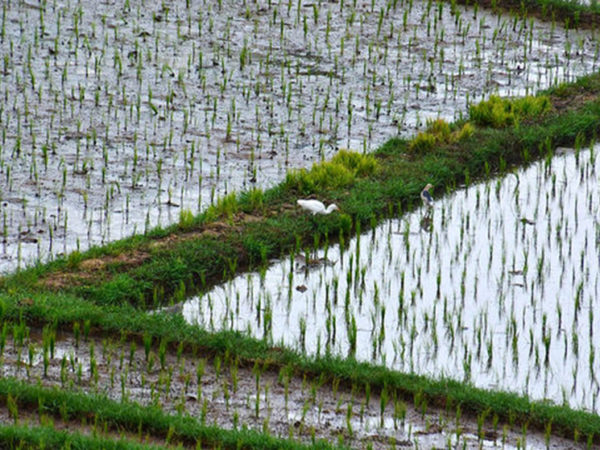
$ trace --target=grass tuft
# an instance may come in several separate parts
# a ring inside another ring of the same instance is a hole
[[[547,113],[553,108],[549,97],[544,95],[540,96],[528,96],[516,99],[506,99],[493,95],[487,100],[475,105],[471,105],[469,109],[469,118],[479,126],[490,126],[494,128],[503,128],[509,126],[518,125],[521,120],[542,116]]]
[[[416,137],[409,141],[408,148],[409,153],[414,156],[421,156],[431,152],[437,147],[459,142],[472,136],[476,128],[469,122],[464,123],[460,128],[455,126],[456,130],[452,130],[452,126],[442,119],[428,120],[426,130],[418,133]]]
[[[378,165],[377,160],[371,155],[365,155],[345,150],[341,150],[329,161],[316,164],[309,170],[304,169],[296,170],[292,170],[288,172],[284,184],[288,189],[292,189],[304,195],[315,193],[327,189],[336,189],[346,187],[352,184],[359,178],[368,176],[376,172]]]

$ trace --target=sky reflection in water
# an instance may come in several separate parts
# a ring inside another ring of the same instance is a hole
[[[436,203],[429,232],[422,229],[425,211],[421,209],[389,221],[351,241],[342,254],[338,245],[312,256],[330,261],[308,271],[299,257],[272,265],[262,277],[257,273],[242,275],[209,293],[186,302],[183,313],[188,320],[210,329],[235,329],[312,353],[348,354],[354,341],[357,359],[384,364],[398,370],[471,381],[479,387],[513,391],[597,412],[599,357],[594,341],[600,331],[597,311],[600,306],[598,261],[600,232],[598,222],[597,161],[594,152],[565,150],[550,163],[538,162],[528,168],[445,196],[435,191]],[[295,288],[302,284],[308,288],[304,293]]]

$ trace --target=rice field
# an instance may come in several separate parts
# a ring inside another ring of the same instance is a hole
[[[261,431],[268,436],[290,437],[299,442],[314,442],[315,438],[356,448],[386,449],[392,446],[416,448],[460,448],[501,447],[506,449],[539,448],[551,442],[554,447],[585,448],[568,440],[533,431],[526,433],[484,418],[475,423],[470,416],[425,405],[417,406],[410,401],[356,386],[351,389],[338,381],[327,382],[322,378],[310,379],[294,375],[290,366],[274,370],[257,363],[249,367],[238,359],[220,355],[192,355],[179,345],[177,351],[168,351],[170,344],[164,339],[157,343],[145,335],[142,345],[112,337],[100,338],[78,323],[72,330],[62,330],[47,326],[41,330],[22,323],[10,327],[3,325],[0,331],[0,389],[4,392],[11,378],[35,385],[40,389],[55,389],[91,397],[100,395],[112,402],[111,409],[118,410],[118,405],[137,405],[142,409],[156,408],[173,417],[193,417],[199,424],[236,430],[248,428]],[[110,427],[102,423],[101,414],[71,417],[73,405],[61,404],[59,417],[52,418],[49,410],[42,414],[43,404],[61,402],[46,402],[39,395],[33,408],[0,405],[0,426],[17,421],[29,427],[54,421],[53,427],[83,432],[90,435],[107,435]],[[139,428],[136,433],[122,425],[120,430],[109,435],[110,439],[123,438],[123,433],[146,444],[175,445],[168,438],[161,440],[157,429],[145,437]],[[9,391],[14,401],[19,395]]]
[[[557,155],[500,178],[489,180],[444,196],[439,192],[432,212],[422,209],[388,221],[346,244],[290,256],[259,273],[240,275],[232,281],[186,303],[182,311],[189,322],[211,329],[236,329],[278,345],[289,346],[308,353],[346,356],[387,366],[400,371],[463,380],[483,388],[515,392],[528,397],[598,413],[600,356],[597,345],[600,278],[598,246],[600,235],[597,186],[599,169],[597,146],[590,149],[557,149]]]
[[[96,434],[102,426],[111,440],[126,432],[131,442],[207,446],[197,434],[172,438],[183,418],[194,422],[188,432],[210,424],[216,445],[226,446],[224,433],[249,429],[262,433],[263,442],[289,437],[291,446],[323,441],[357,447],[582,448],[593,445],[600,390],[597,342],[599,294],[598,147],[560,149],[528,167],[449,193],[433,188],[434,208],[414,210],[340,244],[310,246],[156,314],[134,310],[119,302],[118,256],[92,281],[77,254],[56,271],[57,292],[48,292],[33,271],[15,276],[0,297],[0,435],[13,423],[25,434],[31,425]],[[330,158],[342,148],[370,153],[394,136],[410,137],[440,118],[450,122],[467,116],[470,106],[493,96],[525,96],[599,70],[600,42],[596,30],[578,30],[550,21],[430,0],[211,0],[155,2],[144,0],[5,0],[0,9],[0,275],[177,222],[192,224],[193,216],[232,192],[275,186],[290,172]],[[471,385],[596,413],[577,420],[571,437],[540,415],[530,422],[493,408],[481,411],[449,395],[441,407],[440,399],[402,385],[410,373],[466,382],[458,387],[472,394]],[[347,375],[355,359],[387,367],[394,387],[373,377],[366,381]],[[163,273],[150,243],[143,258],[128,260],[126,281],[136,283],[136,262],[145,274]],[[65,289],[73,279],[112,294],[96,303]],[[77,395],[87,399],[101,394],[106,411],[79,411]],[[350,359],[324,369],[306,355],[332,355]],[[136,421],[160,411],[162,428]],[[210,334],[203,331],[237,330],[259,340],[245,340],[237,334]],[[63,404],[42,404],[62,389]],[[159,298],[158,282],[150,276],[148,292]],[[288,200],[278,210],[299,219]],[[18,385],[29,394],[20,397],[4,390]],[[186,279],[172,298],[184,298]],[[255,219],[249,214],[228,232]],[[124,416],[138,402],[130,424]],[[240,341],[245,350],[229,352]],[[238,447],[252,438],[238,437]]]
[[[270,186],[283,179],[288,168],[305,167],[329,157],[340,147],[369,152],[394,135],[409,136],[432,118],[456,119],[465,114],[469,105],[493,94],[521,96],[598,69],[599,47],[596,31],[567,30],[560,25],[438,2],[407,0],[340,1],[267,0],[253,1],[216,0],[159,2],[135,0],[93,2],[86,0],[3,1],[0,16],[0,206],[0,270],[4,272],[178,221],[182,211],[200,212],[219,196],[235,190]]]

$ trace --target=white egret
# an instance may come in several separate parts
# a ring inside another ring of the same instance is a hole
[[[303,209],[309,211],[314,215],[317,214],[329,214],[335,210],[339,210],[339,207],[335,204],[331,204],[326,208],[324,204],[320,200],[306,199],[298,199],[297,204]]]

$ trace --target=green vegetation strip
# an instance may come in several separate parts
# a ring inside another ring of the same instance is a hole
[[[489,8],[496,12],[509,13],[521,18],[534,17],[547,21],[560,22],[567,28],[590,28],[594,29],[600,22],[600,5],[595,1],[586,2],[580,1],[550,0],[450,0],[451,5],[461,4],[478,8]]]
[[[292,171],[281,184],[264,192],[258,189],[225,197],[196,218],[184,210],[179,223],[166,229],[157,229],[145,236],[138,236],[82,253],[75,252],[63,259],[29,269],[0,280],[0,287],[9,293],[24,289],[66,291],[102,305],[129,303],[137,307],[149,309],[181,301],[189,295],[200,292],[245,270],[266,267],[269,259],[299,253],[337,241],[347,241],[352,234],[376,225],[382,218],[409,210],[419,202],[419,192],[427,182],[433,183],[437,194],[485,177],[505,173],[514,167],[541,158],[552,158],[557,146],[574,146],[578,149],[596,138],[600,131],[600,75],[593,75],[571,85],[565,85],[539,96],[510,101],[495,98],[471,108],[469,120],[451,125],[439,120],[429,124],[429,128],[412,140],[392,139],[371,156],[342,151],[331,161],[315,165],[311,170]],[[310,196],[338,204],[342,212],[324,216],[313,216],[296,206],[296,199]]]
[[[49,426],[36,427],[15,425],[6,425],[0,424],[0,440],[3,448],[16,449],[71,449],[75,450],[79,449],[86,450],[139,450],[158,449],[163,447],[148,445],[144,445],[124,440],[115,441],[110,439],[91,436],[86,436],[79,433],[75,433],[63,431],[59,431]]]
[[[197,218],[183,211],[178,225],[88,251],[84,254],[74,253],[62,260],[32,268],[5,278],[0,283],[4,291],[2,308],[5,318],[36,323],[55,323],[64,326],[79,320],[103,331],[152,336],[172,342],[180,341],[215,352],[227,351],[249,361],[258,360],[306,373],[340,378],[351,384],[365,383],[375,388],[396,390],[403,394],[462,408],[480,414],[490,412],[505,420],[544,429],[548,426],[566,436],[600,436],[600,420],[597,415],[530,401],[515,395],[491,392],[454,382],[398,373],[381,367],[333,358],[311,359],[285,349],[270,349],[267,343],[248,338],[238,333],[206,333],[186,324],[181,317],[148,316],[131,307],[152,307],[181,300],[191,292],[197,292],[250,267],[265,267],[268,259],[347,239],[351,234],[377,224],[383,217],[403,212],[415,206],[424,183],[432,182],[438,191],[449,191],[478,179],[504,173],[539,158],[552,158],[557,146],[574,146],[577,150],[596,139],[600,130],[600,75],[596,74],[527,99],[514,102],[494,99],[472,108],[468,121],[452,124],[437,121],[413,141],[392,138],[373,157],[344,152],[330,162],[317,165],[309,171],[291,172],[282,184],[265,192],[256,190],[226,197]],[[311,196],[338,203],[342,211],[328,216],[311,216],[295,207],[296,198]],[[53,289],[71,293],[72,297],[44,292]]]
[[[483,390],[467,384],[445,379],[438,380],[419,375],[399,373],[384,367],[326,355],[312,358],[282,347],[273,348],[263,341],[247,337],[237,332],[209,333],[186,323],[180,315],[157,314],[149,315],[127,306],[103,308],[74,297],[54,295],[35,295],[25,306],[13,297],[0,297],[3,313],[2,320],[16,322],[23,320],[40,325],[47,322],[65,330],[76,322],[79,327],[124,338],[152,337],[155,346],[160,341],[175,344],[183,343],[186,351],[226,355],[232,358],[239,357],[242,364],[259,364],[265,369],[284,369],[298,375],[304,374],[344,384],[358,392],[362,389],[383,392],[389,400],[397,397],[412,399],[417,407],[421,409],[429,404],[441,406],[451,413],[463,412],[477,415],[481,418],[498,419],[505,423],[544,431],[574,439],[578,438],[587,439],[591,442],[600,435],[600,416],[545,402],[533,401],[515,394]],[[58,398],[71,395],[73,412],[102,411],[103,420],[114,421],[124,428],[136,431],[141,421],[145,430],[162,437],[172,429],[182,440],[202,438],[203,442],[210,437],[225,443],[238,441],[241,437],[234,432],[206,430],[196,423],[180,417],[165,416],[153,409],[146,410],[131,404],[111,403],[107,400],[52,391],[43,395]],[[39,388],[24,386],[12,381],[0,380],[0,397],[4,398],[9,391],[18,398],[28,398],[28,404],[38,405]],[[247,446],[256,438],[261,446],[268,445],[270,437],[248,434],[242,436]],[[44,407],[52,403],[59,409],[62,401],[43,400]],[[296,445],[285,440],[285,445]]]
[[[102,396],[71,392],[57,388],[51,389],[31,385],[9,378],[2,378],[0,382],[0,402],[6,404],[18,425],[18,408],[37,410],[39,415],[51,415],[59,417],[66,422],[84,419],[88,423],[101,430],[105,429],[135,433],[141,440],[148,434],[154,437],[161,437],[168,443],[181,443],[203,447],[237,448],[250,449],[302,449],[307,447],[294,441],[282,439],[243,428],[238,430],[226,430],[213,426],[202,425],[192,417],[166,414],[158,407],[151,406],[143,407],[135,403],[119,403]],[[90,441],[93,445],[80,447],[79,442],[86,444],[91,439],[76,434],[52,433],[51,428],[41,427],[26,440],[33,442],[43,442],[48,437],[47,448],[58,448],[69,442],[77,448],[111,448],[102,446],[107,440]],[[0,442],[4,433],[15,434],[15,439],[20,439],[24,431],[12,427],[0,432]],[[310,448],[333,448],[328,442],[314,441]],[[114,448],[141,448],[141,446],[116,442]],[[55,441],[63,442],[58,446],[53,445]]]

